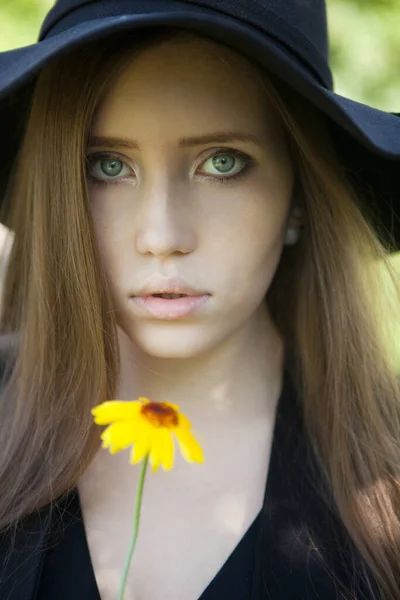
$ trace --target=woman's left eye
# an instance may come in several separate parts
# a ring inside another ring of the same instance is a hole
[[[212,179],[218,183],[228,183],[241,177],[253,166],[255,161],[248,155],[238,150],[229,148],[220,150],[201,163],[204,171],[206,168],[212,170],[204,173],[207,179]],[[91,182],[97,185],[102,185],[115,184],[125,180],[131,175],[132,170],[123,159],[116,156],[101,153],[95,153],[87,156],[87,175]]]
[[[222,182],[227,182],[231,180],[237,179],[245,174],[250,167],[254,164],[254,160],[246,154],[238,150],[232,149],[228,149],[223,151],[219,151],[215,154],[205,160],[202,164],[204,170],[204,165],[209,164],[209,168],[211,168],[212,172],[207,174],[209,178],[214,178]]]

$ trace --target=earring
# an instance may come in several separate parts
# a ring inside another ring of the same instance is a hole
[[[289,227],[288,229],[287,227],[284,243],[284,245],[288,246],[295,245],[298,241],[300,237],[301,233],[301,228],[297,227]]]

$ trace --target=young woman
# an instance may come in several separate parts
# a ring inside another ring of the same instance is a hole
[[[253,0],[250,7],[230,0],[207,1],[59,0],[46,19],[37,44],[0,55],[1,179],[2,219],[14,235],[2,297],[3,377],[0,411],[0,597],[15,600],[116,599],[130,537],[138,475],[124,452],[111,456],[103,447],[89,410],[103,400],[146,398],[177,403],[192,422],[204,449],[205,464],[190,466],[179,460],[171,472],[147,477],[139,540],[128,581],[127,598],[151,600],[201,600],[400,599],[400,395],[396,371],[384,333],[389,312],[381,303],[381,283],[390,271],[390,253],[399,248],[400,119],[334,94],[328,63],[324,2]],[[167,293],[186,295],[184,300],[153,297]]]

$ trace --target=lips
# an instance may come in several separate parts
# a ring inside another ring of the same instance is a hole
[[[201,312],[202,309],[206,307],[210,300],[210,295],[208,294],[197,296],[179,295],[179,298],[164,298],[164,296],[176,296],[176,294],[153,294],[153,295],[134,297],[130,298],[130,303],[139,316],[150,315],[155,318],[166,320],[174,320],[190,316]]]
[[[177,276],[167,278],[158,274],[154,274],[147,279],[141,287],[132,294],[136,297],[159,297],[164,294],[169,295],[177,295],[180,297],[196,297],[204,295],[208,293],[207,291],[192,287],[181,277]]]

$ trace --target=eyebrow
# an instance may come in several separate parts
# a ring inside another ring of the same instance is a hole
[[[221,133],[209,134],[198,136],[180,138],[178,141],[178,148],[193,147],[211,143],[221,143],[242,142],[251,143],[261,147],[265,147],[261,139],[254,135],[249,133],[235,132],[219,132]],[[131,149],[140,150],[140,146],[136,141],[123,138],[115,137],[90,136],[88,140],[88,148],[99,147],[106,147],[112,149]]]

